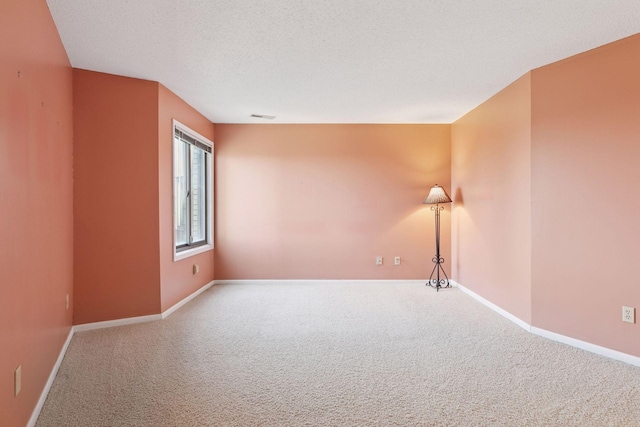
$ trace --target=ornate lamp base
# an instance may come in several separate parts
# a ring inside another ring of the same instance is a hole
[[[434,287],[438,292],[440,288],[447,288],[451,287],[451,285],[447,275],[442,266],[444,259],[437,254],[432,260],[435,264],[431,274],[429,280],[426,284],[428,286]],[[440,273],[441,271],[445,278],[441,279]]]

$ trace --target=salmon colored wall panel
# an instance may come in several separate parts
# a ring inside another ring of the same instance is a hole
[[[158,83],[82,70],[74,70],[74,272],[75,300],[74,323],[78,324],[152,314],[160,312],[160,273],[158,227]]]
[[[640,356],[640,328],[636,325],[621,322],[621,307],[625,305],[640,308],[640,290],[635,269],[640,251],[640,223],[638,217],[640,203],[640,34],[533,71],[532,131],[533,275],[533,324],[538,327],[634,355]]]
[[[70,330],[72,322],[71,310],[65,310],[65,296],[73,293],[72,132],[72,70],[44,0],[24,1],[3,1],[0,6],[0,220],[0,378],[0,424],[4,427],[23,427],[29,419]],[[22,390],[16,398],[13,394],[14,370],[22,365]]]
[[[433,265],[431,259],[435,252],[433,213],[421,202],[435,183],[450,189],[450,125],[223,125],[216,127],[216,279],[419,279],[428,277]],[[442,214],[442,254],[446,260],[445,268],[449,271],[450,239],[450,205]],[[383,267],[375,266],[375,256],[385,256]],[[401,266],[393,266],[393,256],[402,256]]]
[[[531,145],[530,119],[531,74],[527,74],[457,121],[452,126],[452,174],[454,206],[452,232],[453,276],[458,282],[529,324],[531,320]]]
[[[173,262],[173,189],[172,185],[173,177],[172,161],[173,145],[173,118],[212,141],[214,136],[214,125],[207,119],[181,99],[166,88],[160,84],[159,97],[158,123],[159,149],[159,217],[161,289],[162,311],[166,310],[201,287],[214,280],[214,256],[212,250],[177,262]],[[194,275],[192,271],[193,264],[199,264],[200,272]]]

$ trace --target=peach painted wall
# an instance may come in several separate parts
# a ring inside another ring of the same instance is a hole
[[[433,213],[421,202],[435,183],[450,189],[450,125],[216,125],[216,279],[421,279],[429,276],[432,266],[431,259],[435,251]],[[442,251],[448,272],[450,264],[450,205],[442,215]],[[375,266],[375,258],[383,255],[386,261],[382,267]],[[401,266],[393,266],[393,256],[402,256]]]
[[[74,284],[75,300],[74,323],[78,324],[159,313],[160,305],[159,216],[158,151],[158,83],[94,72],[74,69]]]
[[[207,119],[180,98],[163,86],[159,84],[158,136],[159,176],[159,214],[161,297],[162,312],[166,310],[201,287],[214,280],[214,258],[213,251],[206,252],[177,262],[173,262],[173,209],[172,188],[173,172],[172,166],[173,140],[173,118],[214,142],[214,125]],[[199,274],[193,275],[192,270],[193,264],[198,264],[200,268]]]
[[[625,305],[640,308],[640,290],[636,270],[640,248],[640,111],[640,34],[539,69],[532,71],[532,197],[533,213],[532,282],[533,324],[538,327],[634,355],[640,356],[640,326],[621,322],[621,306]]]
[[[530,118],[531,82],[530,73],[521,78],[454,123],[452,127],[452,185],[455,201],[452,226],[452,241],[453,275],[456,281],[528,323],[531,319],[531,138]]]
[[[0,328],[0,424],[4,427],[24,426],[30,418],[55,362],[69,333],[72,322],[71,310],[66,310],[65,297],[73,292],[72,135],[72,71],[45,0],[3,1],[0,6],[0,220]],[[14,370],[22,365],[22,390],[16,398],[13,394]]]

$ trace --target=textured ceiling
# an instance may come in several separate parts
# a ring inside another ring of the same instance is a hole
[[[266,121],[249,117],[253,114],[273,115],[277,117],[268,123],[451,123],[531,69],[601,45],[640,32],[640,0],[486,0],[482,1],[416,0],[47,0],[73,67],[159,81],[216,123],[249,123]]]

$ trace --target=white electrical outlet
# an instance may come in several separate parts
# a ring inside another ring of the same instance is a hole
[[[199,273],[199,265],[197,264],[193,264],[193,273],[194,275],[198,273]]]
[[[66,294],[66,310],[70,309],[69,308],[69,294]]]
[[[622,309],[622,318],[623,322],[631,323],[635,323],[635,309],[636,308],[623,306]]]
[[[376,265],[378,266],[382,266],[383,264],[383,258],[382,256],[378,256],[377,258],[376,256]]]
[[[14,396],[18,396],[21,390],[21,366],[18,366],[15,371],[14,374]]]
[[[400,256],[396,256],[394,259],[394,265],[396,265],[396,266],[401,264],[401,258]]]

